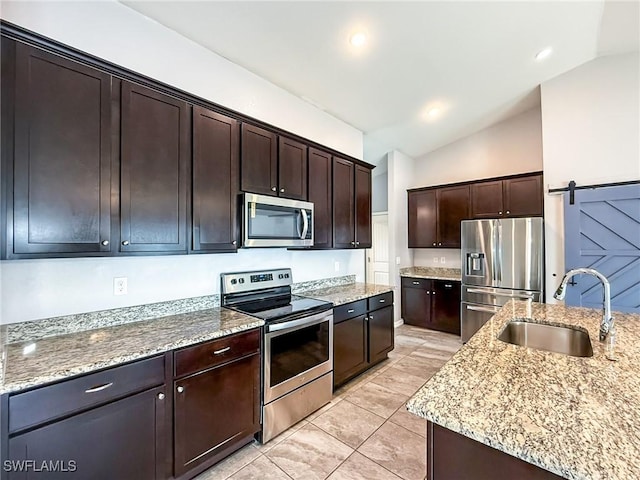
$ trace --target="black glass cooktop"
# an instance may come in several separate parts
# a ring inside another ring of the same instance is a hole
[[[239,311],[259,318],[267,322],[273,322],[287,320],[328,310],[334,307],[332,303],[315,299],[293,295],[288,295],[279,297],[257,300],[233,305],[231,308]]]

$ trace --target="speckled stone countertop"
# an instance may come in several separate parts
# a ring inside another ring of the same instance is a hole
[[[422,267],[414,266],[416,267],[409,267],[401,268],[399,273],[401,277],[423,278],[440,280],[461,281],[461,270],[452,268]]]
[[[613,362],[605,356],[606,346],[597,339],[601,314],[600,310],[512,301],[506,305],[461,348],[448,363],[429,380],[407,404],[408,410],[437,424],[569,479],[591,479],[624,480],[640,478],[640,315],[614,312],[616,337]],[[508,344],[496,339],[505,324],[514,318],[529,318],[541,323],[575,326],[589,333],[594,352],[593,357],[580,358]]]
[[[310,297],[325,301],[331,302],[336,306],[374,296],[380,294],[389,292],[395,290],[392,286],[361,283],[350,284],[298,292],[299,295]]]
[[[195,312],[179,314],[141,321],[27,341],[0,345],[0,355],[3,369],[0,373],[0,393],[7,393],[146,357],[182,347],[262,326],[264,322],[256,318],[224,308],[214,308]]]

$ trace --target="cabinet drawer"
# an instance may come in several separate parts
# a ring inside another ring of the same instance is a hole
[[[363,314],[367,311],[367,299],[357,301],[338,306],[334,308],[334,324],[344,320]]]
[[[401,286],[404,288],[413,288],[430,289],[432,280],[428,279],[420,278],[402,277],[401,282]]]
[[[155,357],[83,376],[26,392],[10,396],[9,401],[9,429],[11,433],[94,406],[108,402],[127,395],[160,385],[164,383],[164,356]]]
[[[393,292],[388,292],[383,294],[377,295],[368,299],[368,310],[371,311],[388,306],[391,306],[393,303]]]
[[[174,353],[175,377],[180,377],[206,369],[250,354],[259,352],[260,344],[260,338],[259,329],[255,329],[248,332],[227,336],[201,344],[179,350]]]

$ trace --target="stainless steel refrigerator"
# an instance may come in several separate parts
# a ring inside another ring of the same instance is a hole
[[[544,270],[544,245],[543,220],[539,217],[523,218],[475,220],[466,220],[461,222],[461,252],[462,282],[461,313],[461,335],[464,343],[505,304],[512,299],[531,300],[537,302],[543,300]]]

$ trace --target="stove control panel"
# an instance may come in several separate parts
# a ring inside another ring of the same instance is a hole
[[[232,293],[240,293],[269,288],[292,285],[292,276],[291,269],[285,269],[280,269],[257,271],[248,272],[226,273],[221,274],[221,291],[223,294]]]

